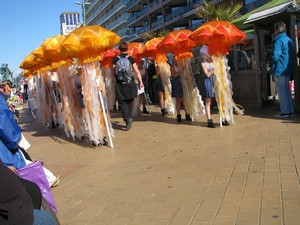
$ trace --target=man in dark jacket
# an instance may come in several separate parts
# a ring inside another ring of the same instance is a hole
[[[121,42],[119,46],[119,50],[121,51],[121,55],[114,57],[112,63],[116,73],[116,90],[118,98],[119,107],[121,108],[123,119],[125,121],[126,125],[126,129],[127,131],[131,129],[132,123],[133,122],[132,117],[132,110],[134,98],[138,97],[137,96],[137,86],[135,82],[135,78],[133,74],[128,73],[124,78],[126,78],[126,80],[120,80],[118,75],[118,61],[122,62],[126,57],[129,61],[131,66],[130,70],[135,72],[135,73],[140,85],[140,89],[141,89],[145,86],[144,85],[142,81],[141,75],[136,63],[133,57],[128,55],[126,52],[128,49],[128,44],[125,42]]]
[[[148,65],[147,70],[149,80],[148,83],[147,89],[146,91],[149,95],[150,99],[152,103],[156,103],[158,100],[157,93],[155,89],[155,81],[157,77],[156,76],[156,70],[155,63],[153,59],[154,58],[148,57],[147,60]]]
[[[0,159],[0,181],[1,179],[0,186],[0,224],[32,225],[34,220],[33,211],[34,210],[32,201],[30,197],[26,192],[24,188],[21,184],[19,178],[14,173],[4,166],[4,165]]]

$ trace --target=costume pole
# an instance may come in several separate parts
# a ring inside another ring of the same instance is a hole
[[[60,113],[59,110],[60,111],[57,101],[56,96],[54,90],[52,90],[52,94],[53,94],[56,106],[56,107],[58,111],[58,113]],[[55,123],[56,125],[58,121],[56,121],[56,119],[54,111],[54,109],[52,113],[53,120]]]
[[[101,105],[103,112],[105,123],[108,135],[111,148],[113,148],[113,144],[111,135],[110,131],[107,117],[106,108],[104,104],[103,97],[103,92],[99,90],[99,96]]]
[[[150,105],[149,105],[147,97],[145,90],[144,89],[144,94],[146,102],[146,103],[148,107],[149,112],[151,113]]]

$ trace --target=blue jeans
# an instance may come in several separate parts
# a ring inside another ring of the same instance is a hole
[[[294,113],[294,109],[292,96],[290,90],[289,91],[289,86],[290,76],[275,76],[275,83],[277,91],[277,92],[279,96],[280,109],[282,114],[287,114]]]
[[[32,225],[55,225],[55,221],[51,214],[45,211],[41,210],[34,209],[34,224]]]

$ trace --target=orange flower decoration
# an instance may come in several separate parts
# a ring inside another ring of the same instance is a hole
[[[47,67],[50,63],[50,62],[36,57],[33,53],[35,51],[40,51],[40,47],[36,50],[35,50],[28,55],[23,61],[20,65],[19,68],[27,70],[30,70],[31,72],[40,70]]]
[[[56,35],[58,36],[51,37],[45,40],[41,45],[41,46],[34,50],[32,54],[38,58],[48,61],[51,65],[52,68],[56,68],[63,64],[64,64],[68,61],[72,60],[72,57],[67,55],[66,52],[64,53],[66,54],[62,54],[62,52],[66,51],[65,49],[61,48],[61,45],[65,38],[65,36],[61,35]]]
[[[159,38],[154,38],[145,43],[145,51],[143,55],[145,56],[149,56],[154,58],[156,62],[156,63],[165,62],[167,61],[167,58],[165,54],[157,47],[159,44],[164,38],[165,37],[157,37]]]
[[[128,54],[130,55],[136,60],[134,61],[139,62],[142,57],[143,54],[145,50],[145,45],[141,43],[135,42],[130,42],[128,45],[127,55]]]
[[[241,43],[246,37],[246,35],[231,23],[226,21],[222,21],[216,20],[218,21],[211,21],[203,24],[189,35],[189,38],[198,44],[198,45],[205,44],[209,46],[209,51],[210,55],[227,55],[227,47],[233,44]]]
[[[101,54],[102,61],[100,62],[103,67],[107,68],[112,67],[112,62],[113,58],[119,54],[119,50],[113,49],[109,49],[102,53]]]
[[[164,39],[160,42],[158,46],[157,46],[159,50],[165,53],[173,52],[176,55],[177,59],[182,58],[190,58],[194,56],[192,54],[190,49],[196,46],[196,44],[193,40],[189,39],[189,35],[192,34],[190,30],[185,29],[183,30],[177,30],[173,31],[166,35]]]
[[[84,26],[77,29],[71,32],[65,39],[62,43],[62,47],[67,51],[67,55],[75,57],[84,62],[90,62],[101,61],[100,54],[101,53],[113,47],[118,44],[121,38],[117,34],[102,27],[97,25],[93,25],[91,26]]]

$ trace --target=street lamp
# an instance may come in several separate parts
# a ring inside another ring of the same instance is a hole
[[[83,26],[87,25],[86,24],[86,13],[85,9],[86,10],[85,6],[88,5],[92,4],[88,2],[88,0],[86,1],[84,0],[80,2],[75,2],[75,4],[80,5],[81,5],[82,11],[83,22]]]

